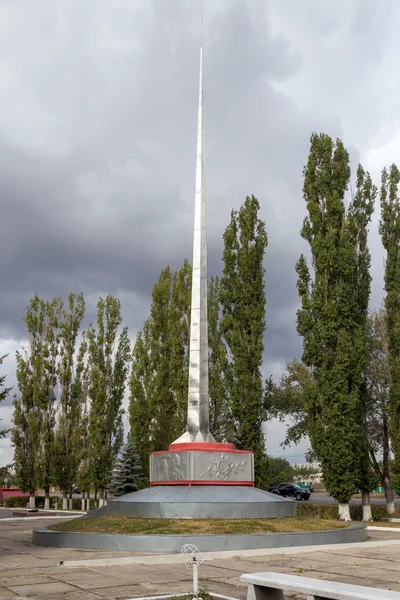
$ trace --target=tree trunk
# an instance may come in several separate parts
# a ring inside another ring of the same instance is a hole
[[[349,521],[351,520],[350,513],[350,507],[348,502],[346,503],[339,503],[338,508],[339,506],[339,518],[340,520]]]
[[[362,505],[363,515],[362,520],[365,521],[372,521],[372,513],[370,501],[370,493],[371,492],[362,490]]]
[[[50,488],[48,485],[45,489],[45,499],[44,508],[45,510],[49,510],[50,508]]]
[[[88,492],[88,497],[86,503],[87,501],[87,509],[86,509],[89,513],[90,507],[90,492]]]
[[[67,510],[68,508],[68,499],[67,492],[65,491],[63,491],[63,501],[62,510]]]
[[[29,509],[35,509],[36,507],[36,500],[34,491],[32,492],[31,490],[29,500]]]
[[[388,514],[391,515],[395,512],[395,509],[393,491],[391,486],[391,482],[389,478],[385,478],[385,482],[384,486],[386,503],[387,511]]]
[[[102,489],[100,490],[99,507],[103,507],[104,505],[104,489]]]
[[[383,485],[385,492],[386,505],[388,514],[391,515],[394,513],[395,509],[392,486],[391,485],[389,465],[390,455],[389,436],[389,432],[387,415],[385,414],[383,418],[383,457],[382,461],[383,467],[383,474],[384,480]]]

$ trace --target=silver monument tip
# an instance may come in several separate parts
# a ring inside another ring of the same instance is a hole
[[[209,387],[208,364],[208,327],[207,304],[207,243],[206,220],[206,198],[204,142],[203,97],[203,47],[201,34],[198,113],[197,130],[197,146],[194,225],[193,248],[192,282],[190,331],[188,401],[187,426],[186,432],[173,443],[210,442],[215,441],[209,430]]]

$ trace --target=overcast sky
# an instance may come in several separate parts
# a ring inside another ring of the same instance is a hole
[[[178,269],[185,257],[191,258],[194,197],[196,123],[201,2],[192,0],[0,0],[0,354],[11,353],[4,365],[9,386],[15,383],[15,352],[25,340],[23,313],[34,292],[49,298],[83,290],[88,304],[87,318],[92,319],[98,296],[110,293],[120,297],[132,340],[147,316],[152,286],[166,263]],[[379,185],[380,168],[391,162],[399,162],[400,130],[399,122],[400,78],[398,67],[400,8],[399,0],[204,0],[204,69],[209,261],[209,274],[221,273],[222,236],[232,208],[238,208],[248,193],[258,197],[269,236],[266,264],[267,325],[264,371],[278,378],[288,360],[301,356],[301,340],[297,337],[295,315],[298,305],[294,265],[306,246],[299,234],[306,207],[302,195],[302,169],[306,159],[312,130],[342,138],[351,154],[353,167],[360,159]],[[381,304],[383,254],[377,231],[378,210],[369,236],[373,259],[373,306]],[[281,455],[285,424],[267,426],[267,453]],[[0,440],[0,465],[13,460],[10,440]],[[302,461],[306,442],[286,451],[291,461]],[[11,424],[11,399],[0,407],[3,427]]]

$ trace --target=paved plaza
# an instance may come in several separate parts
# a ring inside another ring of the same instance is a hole
[[[191,572],[186,569],[179,556],[171,555],[152,555],[112,552],[83,551],[34,547],[30,542],[32,526],[43,524],[50,525],[51,520],[28,519],[0,522],[0,598],[38,598],[42,600],[125,599],[151,595],[188,592],[191,587]],[[247,590],[238,580],[243,573],[266,571],[282,572],[400,591],[400,529],[399,532],[370,531],[370,539],[367,543],[324,547],[252,551],[209,553],[200,569],[200,584],[203,589],[245,600]]]

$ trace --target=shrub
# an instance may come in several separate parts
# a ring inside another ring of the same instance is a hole
[[[338,505],[299,504],[297,508],[297,517],[311,517],[325,519],[333,519],[337,520],[339,516],[338,509]],[[373,521],[387,521],[389,517],[387,514],[386,507],[381,506],[371,505]],[[352,520],[357,521],[362,521],[362,505],[350,505],[350,515]]]
[[[4,506],[8,508],[26,508],[29,501],[29,496],[12,496],[4,499]],[[36,496],[36,508],[44,508],[45,498],[44,496]],[[59,499],[54,496],[50,496],[50,507],[53,508],[54,506],[54,502]]]

